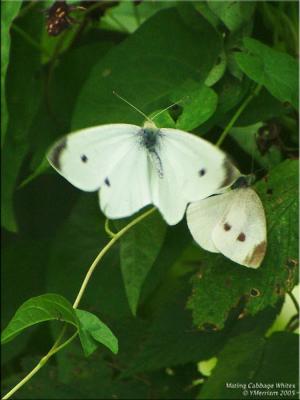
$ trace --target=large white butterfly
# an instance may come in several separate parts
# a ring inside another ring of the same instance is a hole
[[[187,211],[187,221],[190,232],[197,243],[203,248],[211,252],[221,253],[236,263],[252,268],[258,268],[263,260],[266,250],[266,222],[265,215],[262,203],[255,191],[248,186],[249,184],[246,176],[239,177],[230,190],[222,194],[212,196],[189,205]]]
[[[231,184],[236,179],[237,170],[229,161],[223,152],[207,141],[189,133],[175,129],[156,128],[153,123],[146,123],[143,127],[127,124],[111,124],[87,128],[68,135],[56,143],[48,154],[48,159],[51,165],[64,177],[77,188],[86,191],[99,191],[101,209],[108,218],[114,219],[126,217],[131,215],[147,205],[154,204],[160,211],[167,223],[171,225],[178,223],[183,217],[188,203],[204,198]]]

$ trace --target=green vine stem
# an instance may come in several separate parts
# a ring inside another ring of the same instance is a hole
[[[255,88],[251,94],[247,97],[238,109],[221,134],[216,144],[217,147],[220,147],[229,132],[241,114],[251,101],[260,91],[262,87],[262,85],[258,84]]]
[[[145,218],[154,212],[157,208],[153,207],[142,214],[129,223],[112,237],[105,247],[101,250],[91,265],[84,279],[77,296],[74,302],[73,307],[75,309],[77,308],[80,302],[85,291],[89,281],[96,267],[100,261],[113,245],[129,230]],[[67,325],[65,324],[62,329],[58,337],[53,345],[49,351],[29,373],[1,399],[5,400],[9,398],[33,377],[48,361],[52,356],[72,342],[74,338],[78,335],[78,330],[70,337],[66,341],[61,344],[60,343],[66,332]]]
[[[87,285],[92,275],[94,270],[99,262],[108,251],[119,239],[121,237],[130,229],[142,220],[154,212],[157,209],[154,207],[152,208],[136,218],[128,224],[125,227],[115,234],[105,247],[103,248],[93,262],[88,271],[85,277],[81,287],[73,305],[73,308],[77,308],[85,291]]]

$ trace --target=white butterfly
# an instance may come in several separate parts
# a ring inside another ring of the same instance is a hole
[[[156,128],[152,121],[143,127],[127,124],[113,124],[91,127],[68,135],[54,145],[48,154],[48,159],[51,165],[64,177],[77,188],[86,191],[95,191],[100,189],[99,193],[101,209],[106,216],[111,219],[123,218],[131,215],[147,205],[154,204],[160,211],[167,223],[171,225],[178,223],[183,217],[188,203],[207,197],[222,188],[232,184],[237,177],[237,170],[229,161],[223,152],[207,141],[189,133],[175,129]]]
[[[247,177],[240,176],[230,190],[222,194],[212,196],[189,205],[187,211],[187,221],[190,232],[197,243],[203,248],[211,252],[221,253],[236,263],[252,268],[258,268],[263,260],[266,250],[266,219],[262,203],[255,191],[248,186]]]

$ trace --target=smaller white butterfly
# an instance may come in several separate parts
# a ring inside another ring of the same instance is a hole
[[[222,194],[215,195],[196,202],[189,205],[187,211],[187,223],[190,231],[195,241],[203,248],[211,252],[221,253],[236,263],[252,268],[258,268],[261,264],[265,255],[267,242],[266,221],[264,210],[262,203],[255,191],[249,187],[249,178],[241,175],[232,186],[230,190]]]

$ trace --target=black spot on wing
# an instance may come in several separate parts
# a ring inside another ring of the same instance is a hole
[[[242,232],[238,235],[237,240],[243,242],[246,240],[246,235]]]
[[[203,168],[199,170],[199,176],[201,177],[205,175],[206,174],[206,170]]]
[[[88,161],[88,157],[84,154],[80,156],[82,157],[81,158],[82,162],[86,163]]]
[[[106,177],[104,181],[104,182],[106,185],[106,186],[110,187],[111,185],[109,179]]]
[[[67,139],[66,138],[62,138],[61,140],[57,142],[55,146],[52,150],[48,157],[50,162],[51,162],[56,169],[61,170],[61,166],[60,161],[62,152],[66,149],[67,141]]]
[[[231,225],[227,223],[225,223],[224,226],[223,225],[225,231],[229,231],[231,229]]]

